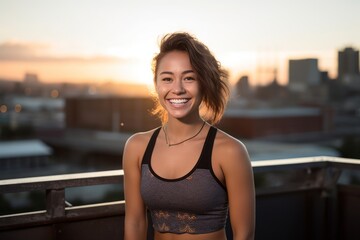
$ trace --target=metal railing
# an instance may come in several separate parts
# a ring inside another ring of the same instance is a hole
[[[343,223],[353,221],[359,222],[360,216],[354,213],[360,212],[360,188],[356,180],[360,173],[360,160],[321,156],[317,157],[259,161],[252,162],[256,188],[257,216],[256,239],[268,239],[269,234],[277,239],[339,239],[350,239],[355,234],[360,233],[357,227],[352,227]],[[0,194],[19,192],[38,191],[45,191],[45,209],[38,211],[9,214],[0,216],[0,239],[23,237],[30,233],[43,239],[122,239],[125,200],[120,199],[118,201],[72,206],[66,202],[65,192],[68,188],[109,184],[117,184],[122,185],[123,177],[123,170],[107,171],[14,179],[0,180]],[[101,234],[102,238],[95,238],[97,234]],[[230,240],[232,233],[228,233]]]

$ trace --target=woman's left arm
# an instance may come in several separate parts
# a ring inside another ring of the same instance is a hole
[[[252,167],[246,148],[242,143],[234,139],[227,139],[221,148],[222,158],[220,165],[223,172],[226,186],[228,192],[229,208],[229,212],[233,235],[234,240],[254,239],[255,231],[255,191]]]

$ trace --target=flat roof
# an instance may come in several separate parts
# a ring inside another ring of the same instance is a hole
[[[251,117],[255,118],[268,117],[290,117],[311,116],[319,116],[321,113],[320,109],[316,108],[301,108],[297,107],[291,108],[269,108],[251,109],[247,109],[230,107],[225,111],[224,116],[235,117]]]
[[[0,141],[0,159],[8,158],[27,157],[48,156],[52,154],[52,149],[44,143],[42,141],[35,139],[31,140],[24,140],[4,141]]]
[[[322,156],[326,156],[339,157],[339,152],[334,149],[330,147],[322,146],[317,144],[291,143],[274,142],[255,140],[244,140],[243,142],[247,148],[249,154],[252,161],[267,160],[279,159],[298,158],[309,157]]]

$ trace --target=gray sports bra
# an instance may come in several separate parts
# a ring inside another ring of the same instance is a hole
[[[228,201],[226,189],[214,174],[211,163],[212,150],[217,130],[215,127],[211,127],[208,133],[200,156],[196,164],[191,171],[184,176],[176,179],[165,179],[157,175],[153,170],[151,166],[151,158],[158,134],[161,128],[156,129],[149,142],[142,160],[141,194],[144,201],[151,214],[154,230],[163,233],[167,232],[179,234],[183,233],[200,234],[213,232],[221,229],[225,227],[228,210]]]

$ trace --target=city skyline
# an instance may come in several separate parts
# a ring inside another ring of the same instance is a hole
[[[187,31],[193,34],[213,51],[224,67],[230,71],[230,80],[234,81],[247,74],[252,85],[268,83],[271,79],[275,68],[277,69],[279,83],[286,84],[288,80],[288,59],[313,58],[319,59],[319,68],[323,71],[329,71],[330,77],[336,77],[337,67],[337,52],[346,47],[360,48],[360,32],[356,29],[360,24],[360,18],[356,12],[360,7],[360,2],[352,0],[338,1],[301,1],[291,2],[280,0],[263,2],[258,0],[249,2],[228,0],[223,2],[207,1],[190,1],[186,0],[169,4],[164,0],[148,1],[88,1],[82,2],[64,1],[57,3],[40,0],[32,1],[12,0],[2,0],[0,4],[0,78],[22,79],[26,72],[36,73],[42,81],[122,81],[152,84],[151,67],[151,58],[156,52],[159,38],[166,33],[177,31]]]

